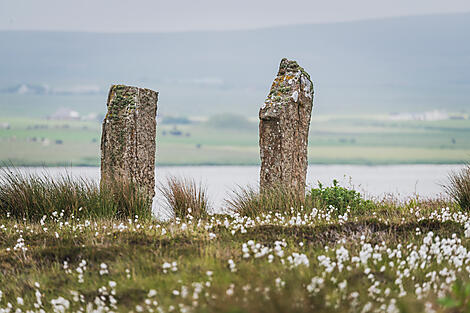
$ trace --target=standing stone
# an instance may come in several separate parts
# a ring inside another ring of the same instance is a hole
[[[308,135],[313,105],[313,85],[307,72],[294,61],[282,59],[277,76],[272,85],[268,96],[259,112],[260,123],[259,128],[260,158],[261,156],[260,188],[261,192],[273,186],[282,186],[290,189],[303,198],[305,194],[305,184],[308,161],[307,157]]]
[[[150,201],[155,194],[155,164],[156,142],[156,118],[158,93],[149,89],[120,85],[113,85],[109,92],[107,103],[107,114],[103,122],[101,144],[101,184],[111,185],[115,180],[133,182],[148,193]]]

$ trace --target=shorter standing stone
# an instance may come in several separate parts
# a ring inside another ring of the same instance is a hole
[[[158,93],[149,89],[120,85],[113,85],[109,92],[107,104],[107,113],[102,126],[101,151],[101,185],[106,184],[111,185],[115,180],[133,182],[146,191],[151,201],[155,193],[155,164],[156,142],[156,118]]]
[[[313,85],[307,72],[294,61],[283,59],[280,64],[279,71],[273,83],[269,94],[263,106],[259,112],[260,123],[259,128],[260,158],[261,156],[260,187],[261,192],[271,187],[279,185],[291,189],[301,197],[305,197],[305,185],[308,161],[307,157],[308,135],[313,105]]]

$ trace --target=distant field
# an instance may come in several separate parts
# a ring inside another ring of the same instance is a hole
[[[310,163],[329,164],[368,164],[461,163],[470,159],[470,120],[416,121],[392,121],[383,116],[315,116],[312,121],[310,137],[309,158]],[[0,161],[21,165],[87,165],[94,166],[99,165],[100,155],[99,147],[101,126],[98,122],[68,121],[57,121],[29,118],[0,117],[0,126],[4,123],[10,124],[10,129],[0,129]],[[170,125],[161,123],[158,127],[157,152],[157,163],[161,165],[250,165],[259,163],[258,136],[257,124],[253,122],[237,128],[214,127],[203,122],[184,125]]]

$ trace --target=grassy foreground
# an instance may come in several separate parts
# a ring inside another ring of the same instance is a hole
[[[311,208],[261,213],[257,217],[214,215],[198,219],[189,215],[166,222],[135,218],[126,220],[65,218],[59,211],[36,222],[13,219],[4,211],[0,218],[0,312],[307,312],[453,312],[466,310],[458,301],[468,293],[470,280],[470,215],[441,201],[425,202],[412,200],[401,205],[388,202],[375,205],[370,211],[358,213],[343,208],[342,213],[333,207]]]

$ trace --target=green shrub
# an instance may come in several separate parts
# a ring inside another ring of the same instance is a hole
[[[323,205],[328,206],[332,206],[338,209],[339,214],[342,214],[346,212],[347,208],[350,208],[351,212],[363,212],[374,208],[374,203],[370,200],[365,200],[359,192],[339,186],[338,181],[333,179],[333,186],[329,187],[325,187],[320,183],[318,184],[318,188],[312,188],[307,195],[307,199],[311,202],[319,202]]]
[[[444,187],[448,195],[464,210],[470,210],[470,163],[467,163],[464,168],[460,171],[456,172],[451,172],[449,175],[449,184]]]
[[[225,201],[229,210],[236,212],[243,216],[255,217],[263,213],[266,213],[270,211],[277,212],[287,211],[293,208],[296,210],[301,210],[305,204],[305,198],[300,198],[296,192],[281,185],[270,188],[261,193],[256,189],[252,187],[239,187],[238,190],[233,191],[231,197]]]
[[[44,215],[49,216],[54,212],[61,214],[65,217],[75,216],[88,218],[95,217],[132,218],[136,215],[143,218],[147,218],[151,216],[150,200],[146,194],[140,191],[134,183],[115,183],[100,188],[97,182],[80,178],[73,178],[69,173],[56,178],[47,175],[29,174],[23,173],[15,169],[3,168],[0,172],[0,216],[8,215],[14,218],[35,221],[40,220]]]
[[[175,217],[183,219],[190,215],[197,218],[205,216],[209,207],[209,202],[206,190],[200,183],[199,187],[194,180],[179,178],[172,176],[167,179],[166,184],[159,184],[158,189],[163,196],[164,200],[169,208],[173,211]]]

